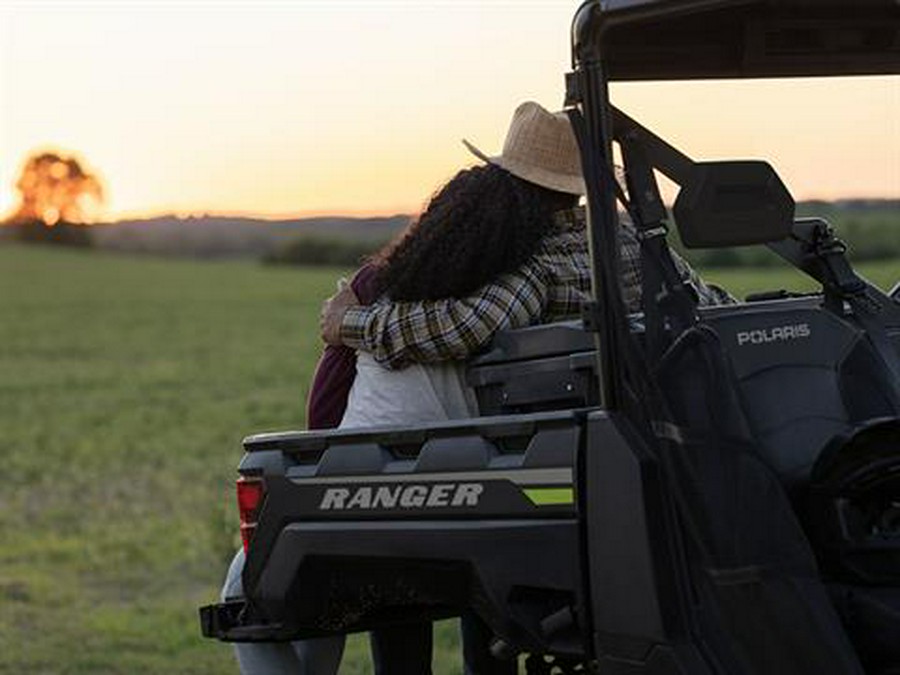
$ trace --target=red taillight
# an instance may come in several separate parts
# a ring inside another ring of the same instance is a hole
[[[240,520],[240,528],[245,554],[257,526],[257,516],[265,495],[265,486],[261,477],[240,476],[236,482],[237,496]]]

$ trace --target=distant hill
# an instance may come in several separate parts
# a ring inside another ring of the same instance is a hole
[[[409,222],[410,215],[361,218],[337,216],[316,217],[290,220],[266,220],[241,217],[215,216],[189,217],[164,216],[147,219],[122,221],[91,226],[91,237],[96,248],[128,252],[197,257],[263,257],[271,254],[289,241],[301,238],[371,242],[373,249],[392,237]]]
[[[245,217],[211,216],[188,217],[166,216],[93,225],[88,229],[92,245],[100,249],[135,253],[202,258],[252,258],[274,262],[353,264],[366,254],[375,250],[406,226],[412,216],[402,214],[386,217],[369,217],[329,216],[283,220],[268,220]],[[823,216],[834,226],[839,237],[848,243],[853,261],[900,258],[900,199],[846,199],[837,201],[803,201],[797,203],[797,216]],[[760,247],[747,247],[743,249],[713,249],[690,252],[689,259],[700,266],[763,265],[778,263],[776,257]],[[0,227],[0,241],[18,237],[15,228]],[[677,236],[673,232],[673,245],[680,250]]]

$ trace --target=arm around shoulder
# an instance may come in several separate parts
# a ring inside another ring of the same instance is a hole
[[[538,270],[527,264],[515,272],[504,275],[467,297],[415,302],[381,302],[365,307],[350,307],[343,315],[340,331],[341,343],[371,353],[377,361],[387,368],[399,368],[413,362],[421,363],[466,359],[484,347],[498,330],[525,326],[539,321],[546,305],[547,287]]]

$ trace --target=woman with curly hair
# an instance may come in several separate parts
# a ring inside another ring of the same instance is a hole
[[[423,213],[397,241],[375,256],[374,262],[377,268],[377,285],[392,301],[431,300],[454,297],[462,298],[504,273],[514,271],[533,255],[541,239],[555,228],[553,213],[576,206],[578,196],[548,189],[524,180],[493,164],[486,164],[461,170],[433,196]]]

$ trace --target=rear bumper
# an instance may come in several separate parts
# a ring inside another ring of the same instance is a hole
[[[245,616],[246,602],[238,600],[204,606],[199,609],[199,615],[201,630],[204,637],[217,639],[228,642],[271,642],[290,641],[292,637],[282,624],[255,624],[245,625],[243,621]]]

